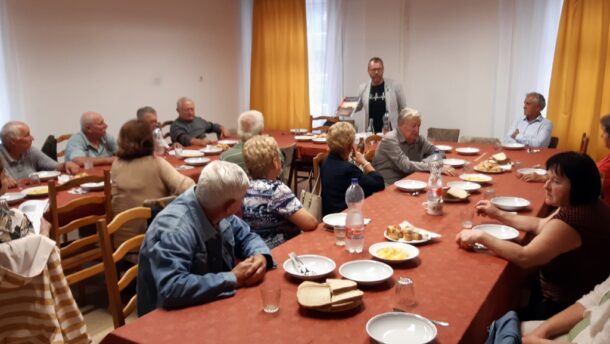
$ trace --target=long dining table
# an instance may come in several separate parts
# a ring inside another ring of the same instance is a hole
[[[368,343],[372,341],[365,331],[366,322],[376,315],[390,311],[394,308],[395,284],[399,277],[409,277],[413,280],[417,304],[406,310],[428,318],[450,322],[448,327],[438,327],[437,343],[483,343],[487,335],[486,327],[508,310],[518,306],[524,286],[525,271],[486,251],[469,251],[461,249],[455,243],[456,234],[461,230],[459,210],[473,206],[483,197],[481,192],[473,193],[466,202],[444,204],[442,216],[427,215],[421,204],[426,200],[426,193],[416,195],[398,190],[393,184],[367,198],[362,206],[364,217],[372,219],[365,229],[365,250],[359,254],[350,254],[342,247],[336,246],[333,233],[320,224],[316,230],[298,236],[271,251],[278,268],[267,271],[263,283],[280,285],[281,291],[280,310],[274,314],[263,313],[259,286],[238,289],[235,296],[178,310],[157,309],[114,331],[105,337],[102,343],[190,343],[211,342],[234,343]],[[393,266],[393,276],[382,284],[370,287],[360,286],[364,293],[362,305],[353,310],[332,314],[303,309],[298,305],[296,295],[300,282],[284,272],[282,265],[289,253],[322,255],[330,258],[336,262],[337,267],[329,277],[341,278],[338,271],[341,264],[358,259],[373,259],[367,250],[371,244],[384,241],[384,232],[388,225],[398,224],[406,220],[418,227],[441,234],[442,237],[418,246],[419,256],[404,263]],[[494,179],[482,188],[494,188],[497,196],[518,196],[530,201],[531,205],[519,213],[537,216],[545,211],[543,185],[527,183],[517,178],[514,171],[491,175]],[[503,150],[512,161],[520,161],[522,168],[544,163],[557,150],[544,149],[531,155],[524,150]],[[467,144],[481,149],[478,155],[464,156],[456,154],[455,148],[467,145],[459,143],[446,143],[454,147],[446,158],[462,158],[475,164],[491,157],[499,148],[488,145]],[[427,181],[428,173],[413,173],[405,179]],[[476,215],[475,224],[494,222]],[[443,176],[444,182],[460,179],[456,177]]]

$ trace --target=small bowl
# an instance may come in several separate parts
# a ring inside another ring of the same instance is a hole
[[[306,267],[315,272],[315,275],[306,275],[302,274],[297,270],[294,267],[290,259],[287,259],[283,264],[283,268],[285,272],[294,277],[301,280],[314,280],[322,278],[327,276],[334,271],[336,267],[336,263],[331,259],[323,256],[317,255],[299,255],[299,257]]]
[[[427,184],[426,182],[415,180],[410,180],[406,179],[408,180],[400,180],[395,182],[394,184],[399,190],[410,192],[423,190],[426,188]]]
[[[456,148],[456,152],[459,154],[466,155],[475,155],[479,153],[480,151],[480,149],[473,147],[459,147],[461,148]]]
[[[501,197],[495,197],[491,199],[491,203],[497,207],[504,210],[511,211],[517,211],[526,208],[530,205],[529,201],[523,198],[515,197],[499,196]]]
[[[343,264],[339,269],[339,273],[346,278],[354,281],[361,285],[367,286],[368,285],[376,285],[384,282],[393,275],[393,269],[388,265],[384,263],[372,260],[355,260]]]

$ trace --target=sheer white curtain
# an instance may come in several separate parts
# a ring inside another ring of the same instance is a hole
[[[333,115],[342,97],[343,83],[343,11],[344,4],[343,0],[306,0],[307,26],[309,83],[310,109],[312,116]]]
[[[547,98],[549,89],[557,34],[563,1],[559,0],[512,0],[512,1],[498,1],[499,30],[495,98],[493,113],[493,136],[498,137],[504,137],[511,124],[517,119],[523,117],[523,100],[527,92],[533,91],[541,93]],[[546,108],[542,114],[546,116]]]
[[[11,119],[11,115],[10,117],[11,108],[9,100],[9,86],[7,64],[7,44],[8,40],[7,27],[8,29],[7,20],[7,15],[6,0],[0,0],[0,122],[2,125]]]

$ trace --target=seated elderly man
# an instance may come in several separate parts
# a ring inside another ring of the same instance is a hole
[[[136,115],[137,119],[145,122],[149,124],[155,140],[155,143],[160,145],[165,150],[170,149],[170,145],[167,142],[163,137],[159,124],[156,110],[149,106],[145,106],[138,109]],[[174,147],[181,146],[179,143],[176,142],[171,145]]]
[[[248,178],[244,171],[235,164],[222,161],[215,161],[203,168],[197,186],[187,190],[157,215],[147,230],[145,239],[140,250],[137,291],[138,295],[138,315],[143,315],[159,307],[168,308],[181,308],[199,304],[234,295],[237,288],[253,285],[262,280],[267,269],[274,265],[269,250],[262,239],[256,234],[251,232],[248,224],[234,215],[240,208],[248,186]]]
[[[545,98],[541,94],[534,92],[529,92],[524,99],[524,117],[516,121],[512,126],[504,140],[505,143],[520,143],[534,147],[548,147],[551,140],[552,122],[542,116],[541,111],[545,108],[546,104]]]
[[[219,138],[224,138],[229,136],[229,132],[221,125],[207,121],[200,117],[195,116],[195,109],[194,102],[185,96],[177,100],[177,111],[179,115],[177,119],[173,122],[170,128],[170,134],[173,142],[177,142],[185,146],[195,145],[204,146],[211,142],[206,138],[206,133],[215,132]]]
[[[243,155],[243,147],[245,142],[251,138],[262,133],[264,126],[264,119],[261,112],[255,110],[251,110],[242,113],[238,119],[238,134],[240,138],[240,142],[233,147],[226,151],[220,156],[220,160],[232,162],[240,166],[245,172],[249,174]]]
[[[417,110],[406,108],[400,112],[397,122],[398,124],[397,128],[386,134],[380,143],[375,155],[372,163],[377,172],[382,175],[386,184],[391,184],[414,172],[421,171],[429,171],[429,164],[425,159],[434,153],[436,148],[424,138],[419,135],[421,123],[421,116]],[[453,175],[455,170],[448,166],[444,166],[442,171],[444,174]]]
[[[94,112],[86,112],[82,114],[80,121],[81,127],[81,131],[74,134],[67,143],[65,157],[66,161],[72,161],[82,166],[86,162],[90,162],[94,165],[108,165],[113,163],[117,148],[117,144],[114,138],[106,133],[107,126],[101,114]]]
[[[30,133],[30,129],[26,123],[15,121],[9,121],[2,128],[0,134],[2,141],[0,145],[0,159],[4,167],[8,187],[13,187],[17,185],[16,179],[28,178],[32,172],[42,171],[56,170],[73,174],[79,172],[79,166],[72,162],[58,163],[46,155],[39,149],[32,146],[33,138]]]

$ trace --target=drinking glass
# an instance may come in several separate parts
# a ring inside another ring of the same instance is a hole
[[[181,158],[182,156],[183,150],[182,146],[176,146],[174,147],[175,155],[177,158]]]
[[[395,301],[396,308],[397,308],[405,312],[408,308],[413,307],[417,304],[415,297],[413,281],[407,277],[400,277],[397,282],[396,286]]]
[[[92,169],[94,165],[92,161],[85,161],[83,164],[84,169],[86,170],[90,170]]]
[[[471,229],[473,226],[473,220],[474,212],[472,208],[468,207],[469,208],[462,209],[460,212],[460,217],[462,228],[467,229]]]
[[[269,282],[260,286],[261,296],[263,311],[266,313],[275,313],[279,311],[280,302],[281,294],[281,289],[279,285]]]
[[[335,245],[340,246],[345,246],[345,227],[343,226],[334,226],[335,244]]]
[[[483,191],[483,199],[485,200],[489,200],[493,199],[496,195],[495,190],[492,188],[488,188]]]

